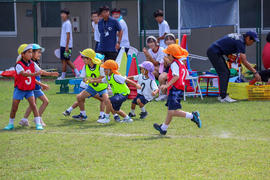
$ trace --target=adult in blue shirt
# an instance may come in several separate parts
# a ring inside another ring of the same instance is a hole
[[[246,46],[251,46],[255,41],[258,42],[259,40],[256,33],[251,31],[250,31],[242,35],[235,33],[229,34],[220,39],[215,42],[209,47],[207,51],[207,55],[213,66],[216,70],[217,74],[218,74],[220,83],[219,82],[220,88],[220,97],[218,98],[220,102],[235,102],[236,100],[230,98],[227,94],[227,89],[230,76],[230,72],[223,56],[226,55],[226,56],[232,54],[240,54],[241,61],[244,66],[252,72],[254,73],[255,78],[260,82],[261,78],[259,74],[250,64],[247,60],[246,53]]]
[[[115,60],[118,54],[117,52],[120,47],[120,43],[122,39],[122,36],[123,32],[120,25],[118,21],[110,17],[110,10],[108,6],[102,6],[104,7],[100,7],[99,11],[102,18],[98,23],[98,29],[100,33],[100,43],[98,48],[98,52],[104,55],[104,59],[105,61],[109,59]]]

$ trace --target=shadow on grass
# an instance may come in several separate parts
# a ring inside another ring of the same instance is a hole
[[[188,97],[185,102],[185,103],[192,104],[217,104],[221,103],[217,100],[217,97],[204,97],[204,98],[202,101],[200,97],[195,98],[191,97]]]
[[[154,136],[139,138],[133,138],[129,140],[132,141],[148,141],[152,140],[167,139],[171,139],[171,137],[162,135],[152,135]]]
[[[70,126],[74,127],[81,129],[95,128],[99,128],[110,127],[115,125],[115,123],[101,124],[97,124],[96,121],[82,121],[71,119],[72,120],[68,119],[61,119],[62,123],[55,126],[56,127],[63,127]]]
[[[270,119],[253,119],[253,121],[262,122],[266,122],[270,121]]]

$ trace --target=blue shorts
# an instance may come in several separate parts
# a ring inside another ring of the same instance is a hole
[[[27,99],[32,96],[34,96],[34,94],[33,90],[25,91],[19,90],[18,88],[14,88],[13,99],[19,100],[23,100],[24,98]]]
[[[38,98],[44,95],[44,93],[40,88],[39,90],[35,90],[33,91],[34,93],[35,98]]]
[[[115,111],[119,111],[122,105],[122,103],[126,101],[128,97],[128,95],[124,96],[126,95],[119,94],[115,94],[115,95],[109,98],[111,102],[112,106]]]
[[[183,91],[181,90],[179,90],[174,87],[170,90],[167,101],[166,106],[168,106],[168,110],[175,110],[180,109],[182,108],[181,104],[181,100],[183,97]]]
[[[60,59],[63,60],[70,60],[71,56],[71,55],[70,53],[69,57],[66,58],[64,55],[65,51],[65,47],[60,47]],[[71,50],[72,50],[72,48],[68,48]]]
[[[99,94],[99,95],[101,98],[103,94],[108,93],[107,90],[108,89],[101,90],[103,91],[98,91],[94,90],[91,86],[89,86],[84,90],[90,94],[91,95],[87,98],[93,97],[97,94]]]
[[[150,101],[146,100],[144,96],[140,94],[136,94],[138,95],[133,99],[132,103],[135,104],[137,104],[137,99],[140,99],[141,103],[145,105],[146,104]]]

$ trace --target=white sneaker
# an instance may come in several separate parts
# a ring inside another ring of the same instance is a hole
[[[231,103],[238,101],[231,98],[227,95],[226,97],[222,99],[221,97],[220,99],[218,100],[222,103],[226,102]]]
[[[110,119],[108,118],[104,118],[102,119],[98,119],[97,122],[103,124],[109,123],[110,121]]]
[[[18,123],[22,126],[29,126],[29,122],[30,121],[23,119]]]
[[[130,118],[125,118],[120,122],[125,123],[130,123],[134,121],[129,117]]]
[[[61,76],[57,78],[57,80],[61,80],[65,79],[65,78]]]

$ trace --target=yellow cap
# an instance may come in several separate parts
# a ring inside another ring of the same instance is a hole
[[[87,49],[86,49],[81,52],[80,51],[81,56],[89,58],[93,61],[94,64],[101,64],[101,60],[97,58],[96,59],[96,54],[94,50],[90,48],[89,48]]]
[[[32,49],[32,44],[23,44],[19,46],[18,51],[18,55],[20,55],[24,52],[30,49]]]

